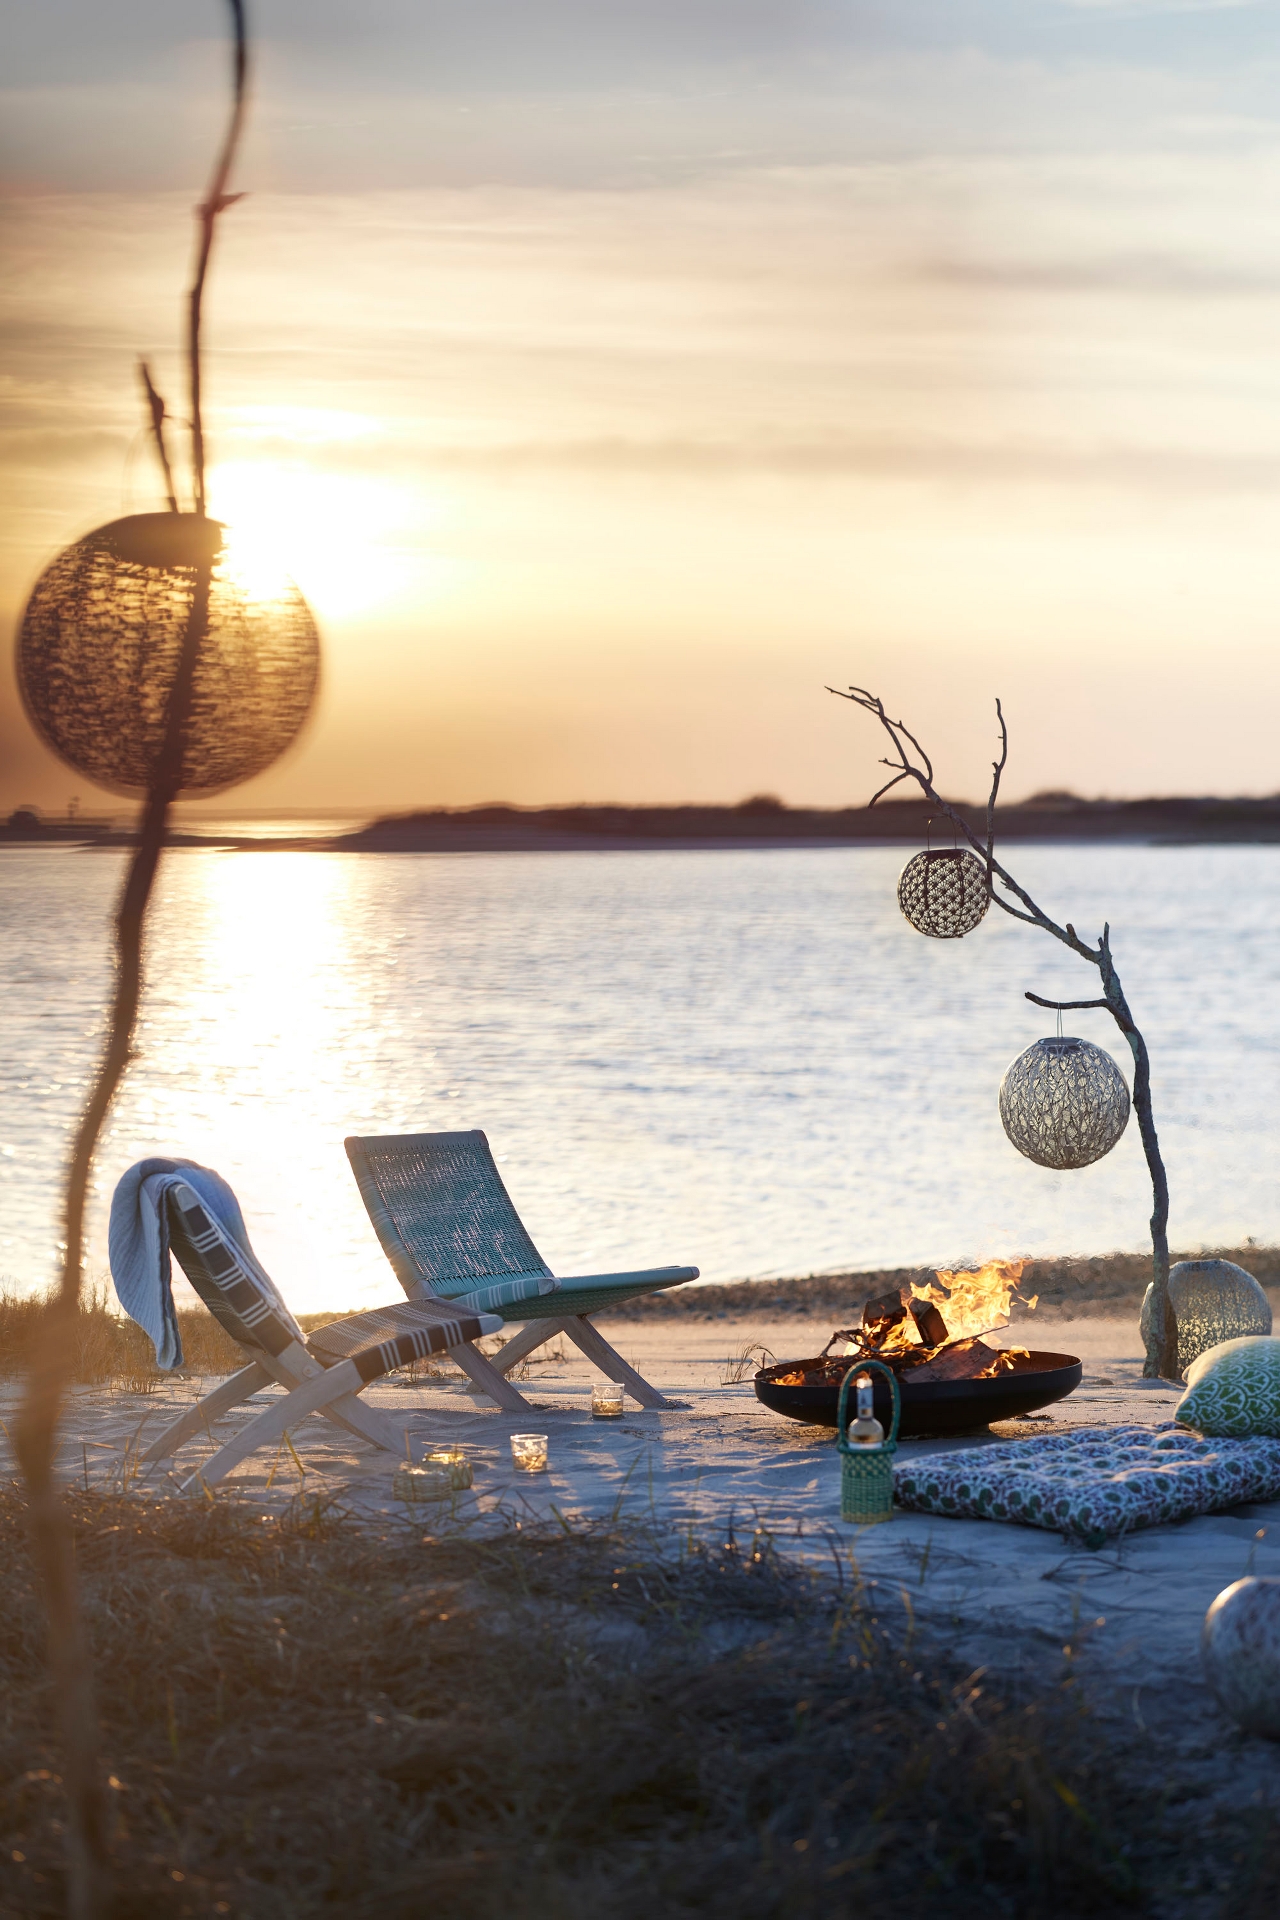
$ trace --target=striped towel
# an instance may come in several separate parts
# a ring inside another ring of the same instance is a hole
[[[172,1295],[167,1197],[170,1189],[182,1182],[192,1188],[226,1235],[234,1241],[250,1273],[290,1326],[294,1321],[278,1291],[253,1252],[237,1199],[227,1183],[214,1171],[185,1159],[147,1158],[135,1164],[119,1180],[112,1199],[108,1240],[111,1275],[121,1306],[152,1340],[159,1369],[172,1370],[182,1365],[183,1352]]]

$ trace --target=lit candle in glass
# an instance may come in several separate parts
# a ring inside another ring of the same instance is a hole
[[[510,1443],[513,1462],[517,1470],[530,1473],[546,1471],[548,1460],[548,1436],[544,1434],[512,1434]]]
[[[622,1384],[609,1380],[602,1380],[594,1383],[592,1388],[591,1411],[594,1418],[617,1418],[622,1416],[624,1409],[624,1390]]]

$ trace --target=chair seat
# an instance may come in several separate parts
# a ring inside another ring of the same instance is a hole
[[[555,1291],[525,1299],[497,1309],[505,1322],[587,1315],[698,1276],[698,1268],[676,1267],[626,1274],[564,1277],[557,1280]],[[449,1303],[457,1308],[468,1304],[464,1295]]]
[[[432,1301],[398,1303],[343,1318],[314,1331],[307,1339],[307,1347],[324,1365],[345,1359],[377,1359],[382,1372],[500,1331],[504,1323],[497,1314],[466,1312],[465,1302]]]

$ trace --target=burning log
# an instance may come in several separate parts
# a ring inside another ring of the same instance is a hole
[[[937,1306],[931,1301],[912,1298],[908,1307],[924,1345],[931,1348],[945,1345],[951,1337],[946,1322]]]
[[[867,1300],[863,1306],[861,1329],[857,1337],[862,1347],[878,1349],[904,1328],[909,1309],[900,1289]]]

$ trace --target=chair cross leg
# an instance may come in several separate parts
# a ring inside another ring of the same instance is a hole
[[[448,1349],[448,1357],[461,1367],[481,1389],[509,1412],[527,1414],[533,1412],[528,1403],[497,1367],[472,1344],[468,1344]]]
[[[629,1365],[603,1337],[585,1316],[569,1316],[562,1323],[566,1334],[592,1362],[609,1378],[623,1385],[642,1406],[657,1410],[671,1410],[673,1404]]]
[[[259,1362],[255,1361],[236,1372],[165,1427],[140,1457],[141,1464],[153,1463],[171,1456],[188,1440],[207,1428],[213,1419],[249,1398],[262,1387],[271,1384],[272,1375]]]
[[[324,1412],[335,1405],[349,1419],[351,1407],[363,1384],[354,1361],[347,1360],[304,1380],[265,1406],[183,1483],[183,1493],[199,1486],[213,1487],[253,1452],[284,1435],[285,1431],[311,1412]],[[398,1451],[398,1431],[388,1421],[393,1437],[392,1450]]]
[[[503,1375],[508,1374],[533,1351],[550,1339],[567,1331],[567,1321],[563,1319],[539,1319],[528,1322],[520,1332],[504,1345],[493,1361],[497,1369]]]

